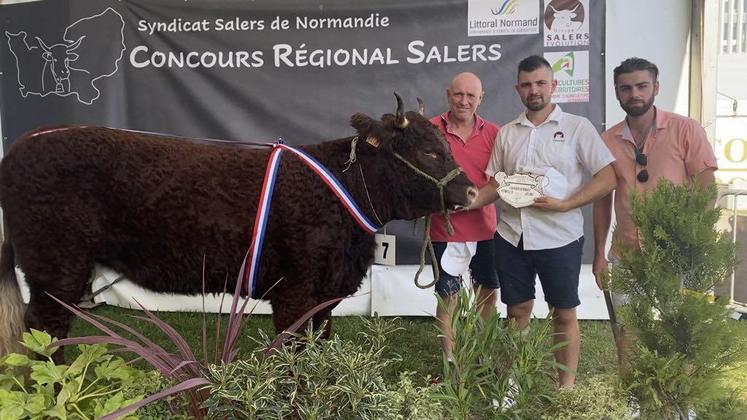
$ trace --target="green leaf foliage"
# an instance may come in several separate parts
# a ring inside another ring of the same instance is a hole
[[[547,408],[541,418],[543,420],[615,420],[631,418],[627,404],[624,390],[618,378],[612,375],[595,375],[587,377],[581,377],[573,389],[560,389],[556,395],[551,407]]]
[[[537,418],[550,406],[556,390],[554,378],[557,366],[553,353],[560,345],[553,345],[550,320],[535,320],[527,329],[519,330],[513,322],[503,321],[495,314],[487,321],[483,320],[475,303],[475,293],[470,290],[460,290],[456,307],[452,313],[451,326],[454,333],[453,362],[444,359],[444,375],[447,380],[441,383],[435,396],[443,405],[448,418],[492,418],[496,419]]]
[[[209,378],[213,384],[210,396],[206,402],[210,417],[233,419],[282,419],[286,418],[319,419],[437,419],[442,411],[438,402],[430,398],[431,388],[414,386],[410,374],[403,374],[397,383],[389,384],[383,378],[384,369],[398,358],[388,352],[386,345],[386,336],[393,331],[392,322],[376,318],[364,320],[364,328],[356,340],[343,340],[337,335],[327,340],[320,340],[321,330],[315,334],[309,328],[305,335],[296,335],[294,340],[278,348],[265,358],[260,350],[244,359],[227,364],[210,365]],[[261,347],[267,348],[272,341],[260,332]]]
[[[130,367],[121,359],[107,353],[106,345],[82,345],[78,347],[80,352],[77,358],[69,365],[56,365],[52,360],[49,346],[57,340],[45,333],[33,330],[23,336],[23,345],[37,354],[36,360],[20,354],[10,354],[0,359],[0,420],[9,419],[35,419],[48,418],[71,419],[91,419],[100,417],[141,399],[142,395],[125,398],[123,390],[132,385],[142,377],[144,373]]]
[[[736,414],[742,408],[733,400],[726,401],[724,396],[735,395],[735,390],[726,388],[721,380],[726,370],[744,363],[747,337],[737,321],[731,320],[724,300],[714,300],[712,289],[729,277],[737,262],[734,243],[715,228],[721,210],[712,208],[716,192],[715,187],[701,191],[691,186],[661,182],[656,189],[645,195],[632,194],[632,219],[639,226],[641,242],[640,249],[629,249],[618,243],[618,249],[623,249],[620,263],[611,270],[613,291],[628,295],[628,303],[622,308],[621,317],[635,344],[628,352],[622,374],[623,381],[644,418],[685,418],[694,413],[700,418],[708,418],[708,413],[720,400]],[[723,408],[719,418],[733,418]]]

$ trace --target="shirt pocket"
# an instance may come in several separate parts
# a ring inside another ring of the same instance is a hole
[[[541,160],[542,165],[554,168],[565,175],[573,166],[577,165],[577,159],[572,140],[567,137],[561,141],[552,139],[544,144]]]

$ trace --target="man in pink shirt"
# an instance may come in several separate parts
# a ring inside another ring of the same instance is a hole
[[[496,290],[499,286],[495,265],[494,253],[496,228],[496,207],[491,205],[479,209],[455,213],[450,216],[454,231],[453,235],[448,234],[443,216],[435,213],[432,217],[431,236],[439,265],[440,277],[435,289],[445,303],[436,308],[437,321],[442,332],[442,348],[447,358],[451,359],[453,342],[450,321],[456,300],[454,294],[460,289],[461,275],[470,270],[472,280],[481,286],[478,300],[483,318],[487,319],[495,312]],[[484,173],[499,130],[498,126],[482,119],[475,113],[483,97],[481,81],[475,74],[466,72],[456,75],[446,93],[450,111],[434,117],[430,121],[437,126],[446,139],[454,159],[460,165],[471,182],[479,188],[488,183],[489,179]]]
[[[658,69],[655,64],[640,58],[628,58],[613,70],[616,96],[627,115],[625,119],[602,134],[602,138],[616,159],[613,165],[617,181],[614,197],[614,204],[617,226],[609,259],[614,261],[619,255],[614,245],[618,240],[627,247],[639,247],[639,230],[631,220],[630,191],[644,192],[653,190],[661,179],[665,179],[677,184],[694,183],[704,188],[715,182],[714,172],[717,168],[715,155],[704,130],[698,122],[692,119],[661,110],[653,106],[655,97],[659,92]],[[593,273],[600,288],[604,274],[608,268],[608,261],[605,254],[605,246],[610,227],[613,192],[596,202],[593,207],[594,251]]]

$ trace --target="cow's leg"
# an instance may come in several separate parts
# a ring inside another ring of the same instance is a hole
[[[74,314],[50,297],[48,293],[68,304],[78,304],[85,291],[94,266],[93,261],[70,256],[67,258],[57,258],[49,260],[42,264],[36,264],[27,268],[25,272],[30,291],[30,299],[25,316],[26,328],[46,331],[54,337],[61,338],[67,337]],[[64,356],[62,351],[57,351],[52,358],[58,363],[64,362]]]
[[[324,324],[324,331],[321,337],[326,339],[330,338],[332,329],[332,318],[331,313],[334,308],[340,303],[336,302],[328,306],[313,317],[313,324],[316,331]],[[335,297],[329,296],[319,297],[316,303],[318,305],[326,302],[332,299],[335,299]]]
[[[286,289],[278,292],[272,296],[271,301],[273,312],[272,318],[275,329],[278,334],[284,331],[299,319],[316,305],[317,300],[311,293],[308,287],[300,287],[289,290]],[[300,329],[301,333],[306,327],[305,323]]]

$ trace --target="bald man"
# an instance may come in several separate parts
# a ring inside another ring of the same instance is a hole
[[[450,215],[455,234],[449,235],[442,215],[434,213],[430,232],[439,265],[440,278],[436,285],[436,291],[444,302],[436,308],[437,321],[442,332],[441,344],[446,357],[451,360],[453,343],[450,321],[456,300],[455,294],[459,291],[463,275],[469,275],[472,282],[480,286],[478,301],[483,319],[487,319],[495,312],[496,290],[499,286],[495,263],[496,207],[491,205],[476,209]],[[499,129],[497,125],[486,121],[476,114],[484,94],[480,80],[474,73],[461,73],[455,76],[445,94],[450,110],[429,120],[437,126],[444,136],[455,160],[463,169],[468,178],[479,188],[487,184],[490,180],[485,173]]]

